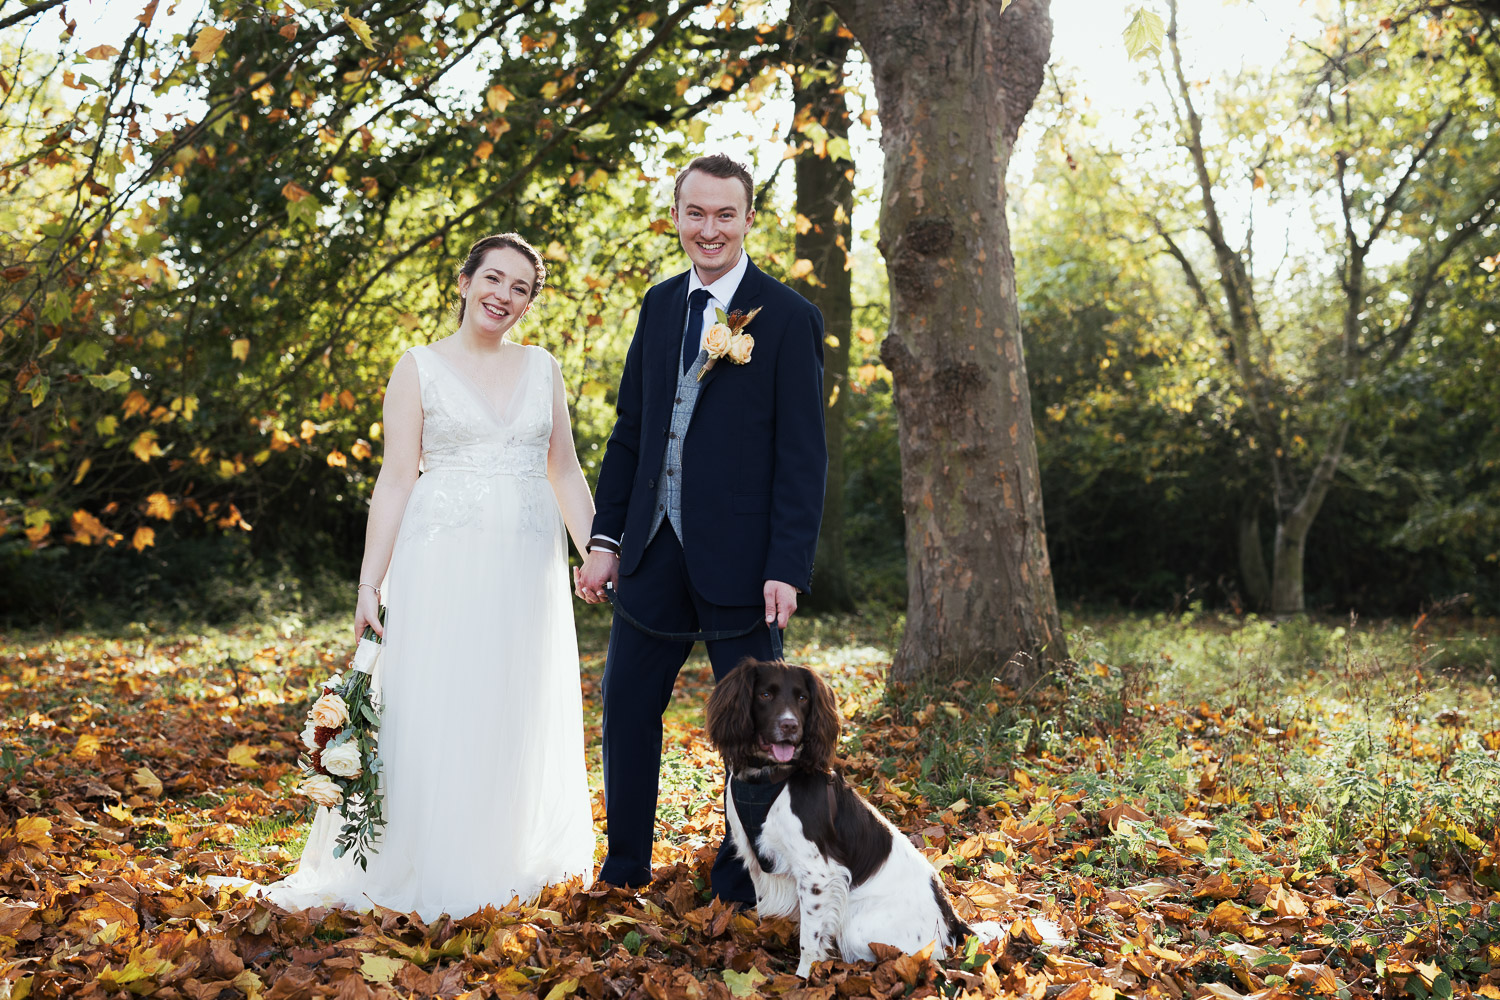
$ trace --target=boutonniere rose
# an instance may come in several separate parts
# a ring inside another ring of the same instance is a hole
[[[718,322],[711,326],[705,337],[704,346],[708,353],[708,358],[697,377],[700,381],[720,358],[728,357],[732,363],[742,365],[750,362],[755,339],[742,331],[761,310],[759,306],[747,314],[738,310],[726,315],[721,311],[716,310]]]

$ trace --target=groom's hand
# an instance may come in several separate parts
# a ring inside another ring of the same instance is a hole
[[[780,581],[768,580],[763,584],[763,594],[765,605],[765,619],[768,624],[774,621],[780,629],[785,629],[790,618],[797,609],[796,588]]]
[[[575,573],[575,594],[582,600],[590,604],[597,604],[605,601],[604,590],[606,585],[618,585],[619,558],[618,554],[596,548],[587,555],[582,566]]]

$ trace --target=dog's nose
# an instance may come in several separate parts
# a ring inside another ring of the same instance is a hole
[[[777,725],[778,735],[784,740],[797,738],[800,734],[800,722],[794,718],[783,718],[778,721]]]

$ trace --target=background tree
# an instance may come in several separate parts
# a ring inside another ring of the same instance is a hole
[[[1462,166],[1471,157],[1493,163],[1499,150],[1483,122],[1492,116],[1495,91],[1467,64],[1434,58],[1426,40],[1456,28],[1445,15],[1379,43],[1389,27],[1357,9],[1342,8],[1341,20],[1326,26],[1322,48],[1298,77],[1304,95],[1286,128],[1268,120],[1259,101],[1253,108],[1231,96],[1220,109],[1224,146],[1213,154],[1182,59],[1175,0],[1171,0],[1167,33],[1169,64],[1162,72],[1176,118],[1179,142],[1195,171],[1198,220],[1188,222],[1180,213],[1154,212],[1154,226],[1168,253],[1178,264],[1218,342],[1254,428],[1245,443],[1264,467],[1274,519],[1270,608],[1277,615],[1305,610],[1304,565],[1308,536],[1338,472],[1355,419],[1355,387],[1367,384],[1402,356],[1423,324],[1457,251],[1490,225],[1500,201],[1500,182]],[[1310,273],[1255,266],[1254,226],[1247,221],[1236,245],[1222,205],[1229,184],[1285,185],[1298,204],[1332,206],[1323,248],[1337,269],[1333,288],[1313,281],[1311,293],[1296,296],[1285,287]],[[1428,63],[1431,71],[1414,100],[1393,63],[1408,60]],[[1392,243],[1413,242],[1419,247],[1395,268],[1380,268],[1378,251]],[[1188,233],[1205,243],[1211,272],[1182,236]],[[1147,196],[1154,204],[1180,205],[1173,192],[1155,191]]]
[[[844,65],[852,46],[852,37],[825,3],[814,3],[797,12],[798,24],[791,65],[796,130],[805,137],[796,160],[795,264],[793,285],[822,311],[825,326],[824,389],[828,468],[827,486],[815,564],[815,586],[807,600],[812,607],[825,610],[853,610],[856,596],[845,547],[845,446],[849,406],[848,382],[854,326],[850,255],[854,204],[854,166],[849,146],[850,118],[844,87]]]
[[[895,377],[906,521],[908,593],[907,629],[892,669],[897,680],[986,670],[1013,687],[1030,688],[1048,663],[1068,655],[1053,593],[1005,207],[1005,174],[1019,127],[1042,83],[1052,28],[1045,0],[920,3],[885,0],[833,0],[833,5],[862,46],[874,72],[885,164],[880,240],[889,275],[892,321],[881,355]]]

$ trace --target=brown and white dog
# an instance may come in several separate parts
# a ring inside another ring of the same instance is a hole
[[[945,951],[974,933],[985,939],[1000,937],[1001,927],[991,924],[968,925],[958,917],[936,871],[914,846],[832,769],[841,719],[831,688],[812,669],[783,663],[746,660],[718,683],[707,705],[707,731],[730,773],[725,796],[726,820],[736,849],[750,872],[761,916],[785,916],[799,920],[801,953],[797,974],[806,977],[814,962],[837,956],[846,961],[873,960],[873,941],[916,952],[935,940]]]

